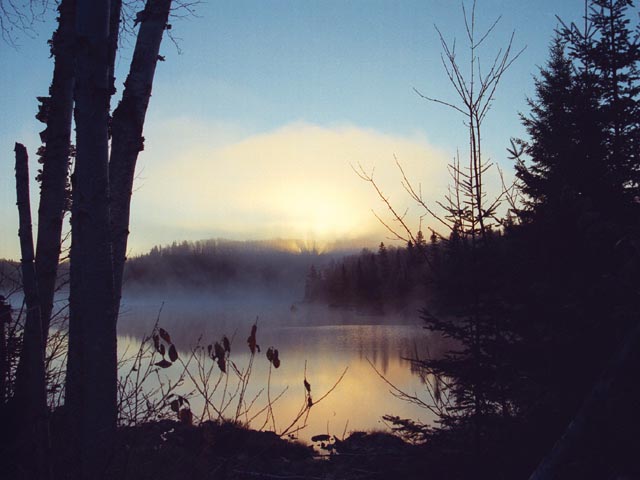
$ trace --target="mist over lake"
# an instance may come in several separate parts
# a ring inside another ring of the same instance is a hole
[[[285,394],[273,404],[277,430],[294,418],[304,398],[305,371],[313,393],[319,397],[332,387],[346,369],[345,376],[327,398],[311,409],[307,427],[297,435],[308,442],[312,436],[325,433],[341,437],[351,431],[389,428],[382,421],[382,415],[390,414],[427,423],[433,420],[428,411],[394,397],[381,375],[398,388],[410,394],[425,392],[420,377],[412,372],[410,359],[427,353],[427,332],[422,328],[418,312],[407,314],[366,315],[356,310],[301,303],[301,289],[275,295],[258,289],[240,289],[219,294],[196,291],[192,293],[148,290],[125,294],[119,326],[119,350],[123,356],[126,349],[133,351],[145,335],[149,335],[156,321],[169,333],[182,358],[187,358],[196,344],[206,347],[226,335],[231,340],[231,357],[242,369],[249,362],[250,354],[247,341],[252,325],[257,322],[257,342],[262,348],[262,353],[257,354],[247,395],[252,398],[266,387],[269,365],[265,352],[270,346],[278,349],[282,365],[271,373],[271,391]],[[196,397],[190,406],[197,417],[203,409],[203,402]],[[175,381],[179,368],[171,367],[161,373]],[[258,411],[268,402],[263,391],[253,410]],[[250,423],[258,429],[264,421],[264,413]],[[188,380],[180,391],[186,395],[190,389]],[[222,394],[217,394],[216,400],[222,403]]]

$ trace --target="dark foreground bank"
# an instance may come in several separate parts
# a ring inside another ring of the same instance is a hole
[[[423,447],[409,444],[391,434],[379,432],[368,433],[356,432],[341,441],[333,438],[318,440],[316,448],[294,441],[280,438],[273,433],[252,430],[230,423],[205,422],[197,426],[187,425],[172,420],[163,420],[138,426],[119,429],[116,448],[112,456],[106,478],[143,480],[204,479],[285,478],[332,479],[423,478],[426,459]],[[53,432],[54,478],[61,479],[70,477],[72,466],[66,461],[65,442],[59,432]]]

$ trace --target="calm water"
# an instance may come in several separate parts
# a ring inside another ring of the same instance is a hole
[[[402,316],[367,316],[350,311],[295,305],[285,301],[251,296],[218,299],[190,297],[163,299],[137,296],[125,299],[122,317],[119,322],[119,348],[121,352],[136,350],[142,336],[150,332],[157,317],[160,325],[168,331],[182,359],[187,360],[192,349],[198,342],[205,347],[226,335],[231,339],[231,358],[241,370],[246,368],[250,355],[246,340],[257,316],[257,342],[262,348],[262,353],[256,355],[250,382],[245,397],[249,401],[256,399],[250,413],[240,418],[246,420],[266,406],[269,363],[264,353],[270,345],[278,349],[281,366],[271,371],[271,382],[268,390],[272,399],[284,392],[273,405],[276,432],[280,433],[289,425],[305,401],[304,378],[310,383],[312,398],[317,399],[333,386],[346,368],[346,374],[331,394],[311,409],[306,428],[299,433],[300,439],[307,440],[314,435],[326,433],[340,437],[349,431],[387,428],[381,418],[387,413],[424,422],[434,421],[432,415],[426,410],[400,400],[390,393],[390,388],[375,370],[403,391],[425,397],[425,390],[418,376],[411,373],[408,358],[425,354],[427,346],[433,349],[416,313]],[[212,399],[216,408],[227,402],[237,383],[231,374],[224,393],[225,376]],[[206,417],[205,403],[200,396],[195,395],[190,402],[196,418]],[[176,381],[180,368],[176,365],[162,370],[163,382]],[[250,423],[258,429],[264,425],[268,413],[264,412]],[[193,390],[193,383],[187,379],[177,392],[186,394]],[[235,416],[237,401],[232,401],[225,413],[230,417]],[[214,384],[221,374],[215,366],[209,384]],[[191,370],[195,376],[197,369],[192,359]],[[273,429],[274,422],[270,420],[267,428]],[[213,363],[208,358],[206,367]]]

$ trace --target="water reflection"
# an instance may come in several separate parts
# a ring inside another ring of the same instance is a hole
[[[351,312],[297,305],[293,309],[289,303],[262,302],[254,299],[240,303],[206,299],[166,303],[159,316],[160,325],[169,331],[183,359],[200,338],[204,347],[226,335],[232,340],[232,358],[241,370],[247,367],[250,356],[246,341],[252,323],[258,317],[258,342],[262,348],[262,354],[256,357],[246,398],[258,398],[253,409],[256,413],[268,404],[265,389],[269,371],[269,363],[263,354],[269,346],[277,347],[282,364],[280,368],[271,372],[271,397],[287,391],[273,406],[277,430],[281,431],[299,410],[305,398],[303,380],[306,376],[311,385],[313,397],[317,398],[332,387],[345,368],[348,372],[333,393],[312,409],[307,428],[299,435],[304,440],[322,432],[340,436],[346,431],[384,428],[381,417],[388,413],[427,423],[433,420],[430,413],[416,406],[399,400],[390,393],[389,387],[374,371],[369,361],[392,383],[407,393],[421,395],[424,389],[419,376],[412,374],[408,359],[426,350],[427,336],[417,317],[370,317]],[[161,301],[130,298],[125,303],[124,314],[119,323],[120,350],[136,348],[141,338],[150,333],[160,310]],[[191,403],[197,418],[207,409],[204,402],[196,396]],[[266,413],[254,419],[251,426],[260,427],[265,423]],[[162,372],[170,381],[179,369],[173,367]],[[227,401],[219,391],[213,401],[214,405],[222,405]],[[181,388],[185,394],[194,389],[188,380]],[[215,368],[211,381],[217,381],[219,373]]]

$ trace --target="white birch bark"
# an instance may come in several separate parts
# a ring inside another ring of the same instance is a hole
[[[121,297],[123,272],[129,231],[130,206],[135,168],[139,152],[143,149],[144,139],[142,135],[143,127],[151,93],[163,33],[166,28],[172,0],[148,0],[143,11],[139,13],[137,19],[140,25],[129,74],[125,83],[125,88],[122,99],[114,113],[112,125],[112,145],[109,169],[111,196],[111,215],[113,242],[115,298],[116,313],[118,311]]]

